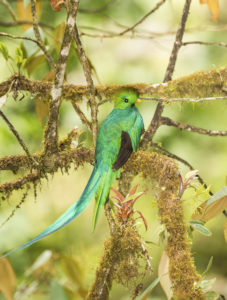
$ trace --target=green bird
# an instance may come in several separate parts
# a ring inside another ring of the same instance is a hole
[[[95,154],[95,163],[93,171],[87,184],[79,200],[69,208],[54,222],[37,236],[33,239],[11,251],[5,254],[4,256],[8,256],[8,255],[23,249],[58,230],[73,220],[86,208],[90,201],[94,198],[96,199],[93,221],[93,231],[95,228],[100,209],[105,203],[109,193],[111,185],[114,179],[119,176],[121,167],[126,163],[132,152],[136,152],[138,147],[141,135],[144,130],[144,125],[142,117],[135,105],[138,99],[138,93],[135,89],[129,88],[125,88],[117,91],[113,96],[114,104],[114,108],[110,114],[105,118],[100,126],[98,133]]]

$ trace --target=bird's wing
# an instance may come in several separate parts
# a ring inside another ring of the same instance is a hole
[[[134,125],[126,132],[129,134],[132,146],[134,152],[136,152],[139,145],[139,143],[141,135],[144,130],[144,125],[143,120],[139,112],[138,111],[137,116]]]
[[[144,129],[144,126],[143,121],[141,116],[138,111],[133,126],[130,127],[130,129],[121,132],[121,143],[117,157],[113,165],[113,170],[117,170],[123,166],[126,163],[130,156],[133,151],[136,152],[139,144],[141,134]]]
[[[125,131],[122,131],[121,136],[121,144],[118,155],[117,156],[116,160],[113,165],[113,169],[116,170],[117,170],[123,166],[127,161],[133,151],[131,140],[129,133]]]

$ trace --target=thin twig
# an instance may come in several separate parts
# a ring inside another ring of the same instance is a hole
[[[191,41],[189,42],[184,42],[180,45],[184,46],[191,45],[195,44],[202,45],[214,46],[227,47],[227,43],[221,42],[209,42],[195,41]]]
[[[41,49],[41,46],[38,40],[36,40],[36,39],[24,36],[21,36],[9,34],[4,32],[0,32],[0,36],[8,37],[10,38],[17,39],[21,39],[30,41],[36,43]]]
[[[100,34],[95,34],[83,33],[80,35],[85,35],[91,37],[93,37],[98,38],[96,37],[103,38],[110,38],[123,36],[127,33],[129,32],[133,32],[136,27],[142,23],[153,13],[159,9],[159,7],[167,0],[160,0],[153,9],[152,9],[146,14],[138,21],[133,25],[127,28],[120,32],[109,32],[101,30],[104,33]]]
[[[167,103],[174,102],[188,102],[186,103],[192,102],[194,103],[208,101],[220,100],[224,100],[227,99],[227,96],[222,96],[220,97],[211,97],[193,98],[166,98],[148,97],[140,97],[140,99],[145,100],[149,100],[154,101]]]
[[[176,34],[176,36],[172,51],[164,78],[164,83],[171,80],[174,70],[177,58],[178,53],[181,46],[182,41],[186,23],[188,16],[190,8],[191,0],[186,0],[184,6],[180,24]],[[142,149],[146,149],[149,143],[151,142],[153,137],[160,125],[161,116],[164,109],[164,107],[162,103],[158,103],[158,104],[156,109],[152,120],[142,139],[141,144]]]
[[[37,165],[37,164],[36,160],[32,157],[27,147],[19,135],[15,128],[5,115],[0,109],[0,115],[6,123],[8,126],[10,130],[14,135],[17,139],[19,143],[25,152],[29,160],[31,166],[35,165],[33,164]]]
[[[52,69],[55,69],[55,64],[52,58],[46,49],[46,48],[41,38],[41,37],[38,26],[36,11],[36,7],[35,0],[31,0],[31,7],[33,23],[33,28],[35,36],[43,52],[46,57],[47,60],[49,64]]]
[[[95,146],[96,142],[98,127],[97,115],[98,111],[97,104],[95,100],[95,96],[96,94],[91,74],[91,70],[85,53],[81,42],[78,30],[76,23],[75,22],[74,29],[74,38],[76,42],[77,48],[81,63],[82,64],[86,80],[88,86],[89,100],[91,110],[92,126],[93,142]]]
[[[79,116],[81,120],[90,131],[92,131],[92,125],[90,121],[88,120],[86,116],[80,108],[78,104],[74,102],[71,102],[74,109]]]
[[[170,81],[172,78],[172,77],[176,63],[178,53],[180,48],[182,44],[183,34],[184,36],[186,22],[188,17],[190,8],[191,0],[186,0],[185,3],[181,20],[181,22],[176,34],[176,38],[173,47],[169,62],[164,79],[164,82]]]
[[[159,1],[153,9],[152,9],[146,14],[137,22],[132,26],[124,30],[117,35],[121,36],[125,34],[130,31],[132,31],[139,25],[143,22],[153,13],[157,10],[158,10],[160,6],[164,4],[166,0],[163,0]]]
[[[164,125],[177,127],[177,128],[189,131],[190,132],[195,132],[201,134],[212,136],[227,136],[227,131],[211,130],[209,130],[201,128],[175,121],[167,117],[162,117],[161,120],[161,124]]]
[[[0,21],[0,26],[9,27],[21,26],[26,25],[31,25],[33,24],[32,21],[26,20],[17,20],[16,22],[2,21]],[[49,28],[50,29],[54,30],[55,28],[55,27],[48,24],[42,23],[44,22],[40,22],[37,24],[41,27]]]
[[[1,1],[3,4],[8,10],[11,16],[14,21],[14,23],[17,23],[17,19],[15,14],[11,6],[8,2],[7,0],[1,0]]]

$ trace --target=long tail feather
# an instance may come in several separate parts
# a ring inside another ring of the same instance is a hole
[[[70,207],[54,222],[37,236],[33,239],[24,244],[21,245],[9,252],[1,257],[5,257],[23,249],[29,246],[47,236],[53,233],[63,227],[69,223],[74,219],[84,210],[95,195],[97,191],[103,183],[102,172],[99,168],[95,166],[90,178],[84,191],[79,200]]]
[[[93,232],[94,231],[96,226],[97,221],[101,207],[104,206],[105,203],[108,196],[113,179],[115,175],[111,167],[111,169],[108,170],[108,172],[104,173],[102,177],[102,183],[100,184],[98,192],[96,194],[96,203],[94,211],[92,227]]]

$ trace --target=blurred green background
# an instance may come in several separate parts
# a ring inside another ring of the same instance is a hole
[[[82,40],[86,52],[97,73],[93,77],[96,84],[155,83],[162,82],[168,62],[184,2],[175,0],[168,1],[156,12],[149,17],[139,26],[134,34],[130,33],[123,37],[97,38],[86,36],[86,34],[100,34],[100,29],[109,32],[119,32],[135,23],[155,5],[155,1],[143,0],[116,0],[105,10],[97,14],[79,12],[78,17],[79,30],[83,33]],[[89,288],[94,278],[96,268],[103,250],[103,242],[110,233],[103,212],[100,218],[95,233],[90,232],[93,209],[93,204],[76,220],[63,229],[26,249],[9,257],[17,276],[18,291],[16,299],[64,299],[80,299],[80,295]],[[73,167],[68,174],[57,174],[47,182],[43,179],[41,192],[38,186],[38,195],[36,200],[32,191],[21,208],[16,210],[15,215],[0,229],[1,243],[0,247],[1,253],[29,240],[45,228],[79,197],[84,188],[92,170],[91,166],[86,165],[75,172]],[[161,143],[163,147],[189,161],[215,193],[226,185],[227,165],[227,137],[209,137],[164,126],[159,129],[154,141]],[[199,272],[205,270],[210,257],[215,257],[207,278],[217,277],[213,289],[227,297],[227,246],[224,240],[223,229],[226,218],[221,215],[206,224],[214,234],[210,237],[205,237],[198,233],[194,234],[192,249]],[[35,107],[35,96],[23,92],[23,100],[15,101],[10,95],[2,109],[16,128],[31,152],[36,152],[42,149],[43,128],[38,119]],[[213,22],[208,7],[194,0],[188,20],[184,41],[194,40],[227,42],[227,0],[220,1],[220,15],[217,23]],[[208,129],[227,130],[227,107],[225,101],[216,101],[208,104],[185,105],[174,105],[166,107],[164,115],[171,117],[175,120]],[[208,70],[214,68],[226,67],[227,55],[226,48],[207,46],[191,45],[180,49],[174,76],[176,78],[202,70]],[[145,287],[157,277],[157,269],[163,245],[159,245],[159,234],[163,229],[160,224],[156,206],[150,190],[146,197],[141,198],[135,206],[144,213],[149,225],[149,230],[145,232],[142,224],[139,228],[145,239],[152,242],[149,249],[154,270],[152,278],[148,276],[144,279]],[[59,12],[52,11],[48,1],[41,1],[40,20],[54,27],[54,30],[42,27],[41,32],[50,53],[56,60],[62,34],[62,24],[66,16],[64,8]],[[12,57],[15,56],[15,48],[22,45],[27,58],[34,57],[33,62],[20,72],[33,79],[42,80],[49,71],[47,63],[43,59],[40,51],[30,42],[23,43],[18,40],[0,37],[0,41],[6,44]],[[86,132],[70,103],[64,102],[61,107],[59,133],[61,138],[76,126]],[[24,153],[15,138],[0,118],[0,156]],[[84,74],[73,46],[67,68],[67,83],[85,84]],[[14,192],[9,201],[1,201],[1,223],[7,218],[22,198],[24,192]],[[17,71],[15,63],[5,61],[0,54],[0,82],[7,79]],[[7,27],[0,25],[0,31],[18,35],[32,36],[32,28],[23,26]],[[147,127],[151,120],[156,104],[147,102],[138,105]],[[129,299],[128,290],[116,284],[111,292],[111,299]],[[81,1],[80,8],[92,10],[103,6],[107,1],[95,0]],[[52,250],[52,254],[45,252],[41,272],[29,269],[38,256],[47,249]],[[196,201],[191,199],[192,195],[188,192],[184,200],[187,217],[197,205]],[[98,114],[100,123],[112,108],[111,104],[104,104]],[[163,300],[167,298],[159,286],[152,293],[153,300]],[[10,17],[5,7],[0,2],[0,21],[9,21]],[[3,170],[0,174],[0,183],[7,182],[15,177],[9,172]],[[10,1],[17,15],[22,18],[22,11],[18,1]],[[137,177],[133,183],[139,182],[141,191],[150,185]],[[69,277],[66,264],[74,266],[76,275]],[[182,175],[188,171],[184,166],[179,165]],[[82,109],[88,114],[87,105],[83,104]],[[32,291],[26,295],[29,286]],[[73,297],[71,291],[76,291]]]

